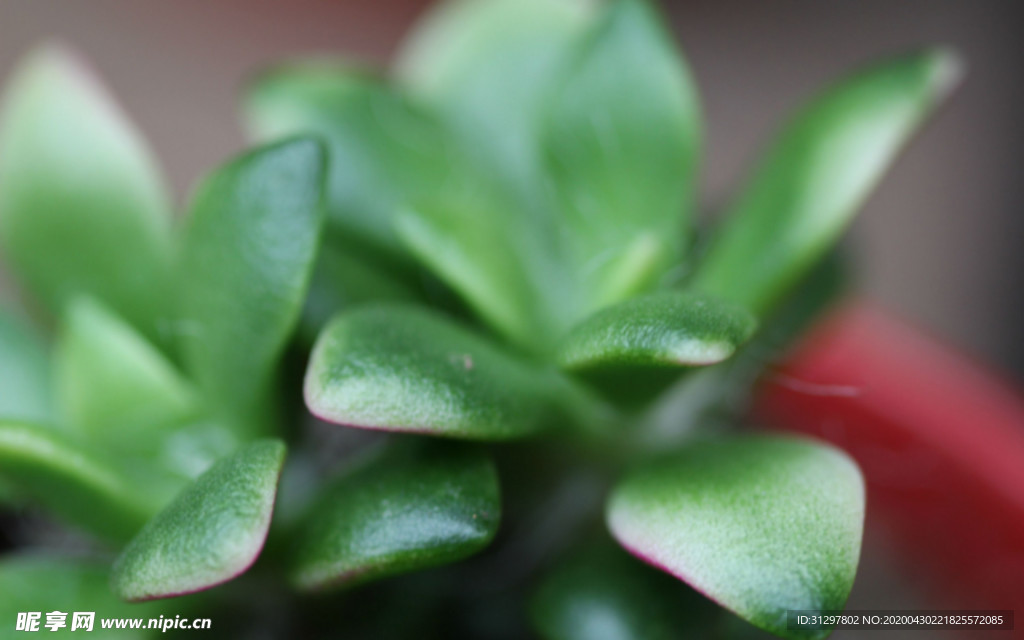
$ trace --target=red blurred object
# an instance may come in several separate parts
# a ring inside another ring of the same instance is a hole
[[[1024,400],[1001,380],[971,360],[864,301],[848,301],[836,309],[761,382],[754,403],[754,416],[763,423],[820,437],[848,451],[860,464],[868,484],[868,526],[884,527],[903,562],[901,570],[926,585],[937,605],[961,609],[1014,609],[1024,613]]]

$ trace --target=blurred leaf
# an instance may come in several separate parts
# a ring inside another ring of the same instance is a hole
[[[546,122],[545,144],[560,194],[574,256],[593,309],[613,303],[654,285],[667,269],[679,262],[694,190],[700,127],[696,92],[688,69],[653,9],[643,0],[617,0],[575,48],[570,66],[555,93]]]
[[[326,489],[310,511],[296,544],[292,580],[306,590],[361,583],[400,573],[415,571],[460,560],[483,549],[495,535],[500,517],[500,502],[497,472],[491,460],[484,454],[457,446],[431,444],[425,446],[393,450],[340,478]]]
[[[254,138],[267,140],[300,133],[315,134],[326,143],[329,157],[325,198],[327,234],[316,265],[302,322],[302,330],[315,336],[330,317],[350,305],[372,300],[413,300],[421,296],[418,287],[422,275],[413,266],[408,250],[397,240],[393,218],[413,200],[440,187],[449,178],[448,143],[439,123],[395,88],[366,70],[350,67],[341,62],[308,61],[277,67],[259,76],[249,89],[244,103],[248,124]]]
[[[90,72],[75,56],[59,47],[35,50],[20,66],[9,86],[0,132],[0,236],[9,264],[31,290],[56,312],[74,295],[86,293],[106,303],[149,337],[160,338],[159,329],[166,317],[172,255],[168,200],[153,160],[141,137]]]
[[[646,6],[626,3],[613,7],[593,33],[587,33],[591,13],[585,3],[494,0],[447,3],[428,17],[401,59],[400,74],[414,93],[439,111],[457,137],[469,162],[459,172],[466,177],[457,186],[417,203],[399,221],[399,232],[415,254],[460,294],[489,323],[522,348],[537,355],[547,354],[560,334],[592,310],[654,283],[678,256],[683,239],[683,209],[690,187],[696,141],[692,96],[683,66]],[[559,200],[552,191],[541,142],[546,133],[549,153],[564,192]],[[642,118],[656,122],[657,138],[631,125]],[[602,129],[595,134],[590,115],[598,111]],[[615,73],[607,73],[608,60],[615,64]],[[586,124],[575,126],[582,110]]]
[[[340,315],[325,329],[313,351],[305,380],[305,395],[308,408],[323,420],[357,427],[430,434],[476,440],[503,440],[528,436],[549,427],[562,426],[578,399],[572,386],[556,372],[531,366],[439,315],[414,307],[382,305],[360,308]]]
[[[13,630],[19,612],[41,612],[39,631],[46,637],[65,635],[75,637],[83,635],[92,640],[127,640],[160,636],[160,630],[103,629],[100,620],[106,618],[156,618],[168,612],[156,603],[130,605],[120,601],[111,593],[108,584],[108,567],[106,563],[93,560],[37,554],[27,555],[4,556],[0,561],[0,591],[4,596],[0,601],[0,617],[6,630]],[[71,631],[74,612],[95,612],[92,630],[78,629]],[[47,621],[46,613],[56,611],[67,614],[66,627],[54,632],[44,626]],[[173,619],[179,610],[168,615]],[[10,637],[21,636],[17,632]]]
[[[79,436],[112,455],[142,465],[152,465],[178,477],[176,486],[201,474],[216,460],[237,448],[239,440],[235,431],[205,414],[193,387],[163,355],[114,314],[95,301],[80,297],[69,305],[55,354],[56,387],[64,419]]]
[[[15,507],[21,504],[22,500],[22,496],[20,496],[14,486],[2,478],[2,474],[0,474],[0,507]]]
[[[750,313],[735,304],[704,295],[684,292],[662,292],[635,298],[605,309],[592,316],[576,327],[564,338],[557,355],[562,367],[575,370],[635,365],[704,366],[718,363],[730,357],[753,333],[757,323]]]
[[[440,3],[412,33],[398,59],[399,77],[411,91],[438,110],[446,118],[469,154],[474,165],[498,184],[513,185],[513,191],[534,192],[540,171],[538,123],[549,89],[573,39],[585,25],[588,14],[586,3],[556,0],[457,0]]]
[[[194,479],[211,467],[216,461],[237,450],[242,441],[237,432],[229,427],[206,416],[198,415],[173,425],[162,439],[156,460],[160,465],[184,478]]]
[[[548,261],[549,252],[531,243],[536,235],[525,229],[527,221],[516,218],[503,202],[475,193],[464,192],[445,200],[419,203],[414,210],[398,217],[398,231],[413,253],[451,287],[462,295],[479,316],[526,351],[539,354],[546,352],[563,322],[557,319],[556,299],[547,292],[557,291],[565,269]],[[549,288],[539,286],[539,272],[546,269]],[[566,308],[574,307],[571,299],[561,298]]]
[[[48,350],[38,335],[10,311],[0,307],[0,419],[5,419],[44,423],[53,422],[56,416],[52,397],[50,364]]]
[[[389,301],[414,302],[423,301],[423,293],[407,279],[388,270],[377,268],[371,261],[363,259],[360,253],[349,244],[332,241],[322,246],[314,269],[300,323],[300,335],[308,344],[312,344],[329,320],[338,313],[352,306],[368,302]]]
[[[326,195],[329,226],[347,240],[381,254],[389,260],[408,263],[408,256],[395,237],[392,220],[399,209],[448,180],[459,178],[451,175],[446,149],[449,144],[438,122],[385,82],[364,71],[348,68],[341,64],[307,63],[281,67],[259,77],[250,90],[245,103],[250,128],[258,139],[269,139],[302,133],[319,135],[326,143],[330,158]]]
[[[589,10],[585,3],[537,0],[454,1],[443,3],[430,13],[413,34],[399,59],[399,76],[412,93],[441,115],[461,150],[460,179],[440,193],[418,202],[400,221],[400,233],[415,254],[471,305],[485,320],[522,348],[537,355],[546,353],[561,332],[573,323],[582,292],[573,282],[556,203],[550,191],[540,144],[543,110],[573,42],[588,22]]]
[[[538,356],[546,355],[563,332],[596,308],[654,284],[678,255],[683,239],[683,209],[690,187],[696,136],[692,101],[685,70],[645,6],[627,3],[614,6],[592,34],[585,28],[593,23],[587,3],[494,0],[450,2],[431,14],[414,37],[399,65],[402,78],[415,94],[440,112],[460,142],[468,162],[458,170],[465,178],[454,186],[417,203],[399,219],[399,233],[415,254],[460,294],[490,324],[523,349]],[[655,140],[631,125],[639,118],[654,118],[660,133]],[[564,192],[558,198],[552,189],[545,150],[552,161]],[[612,120],[595,135],[589,116],[597,110]],[[622,166],[609,162],[608,149],[615,148]],[[615,74],[601,71],[609,60],[615,63]],[[573,126],[583,110],[588,124]],[[591,207],[598,200],[603,204],[598,214]]]
[[[787,630],[787,610],[842,610],[852,585],[859,557],[865,502],[863,479],[855,463],[842,452],[811,440],[774,436],[747,436],[692,445],[679,454],[632,473],[614,490],[607,507],[607,522],[616,539],[630,552],[681,579],[755,625],[785,638],[826,637],[831,629],[799,631]]]
[[[60,433],[43,428],[4,421],[0,423],[0,478],[11,484],[20,495],[26,495],[64,520],[109,540],[124,541],[132,535],[169,500],[180,485],[177,480],[151,466],[132,470],[97,452],[91,452]]]
[[[285,445],[277,440],[259,440],[221,460],[187,487],[128,544],[113,566],[111,584],[114,593],[125,600],[136,601],[175,596],[207,589],[232,579],[245,572],[260,554],[269,528],[279,476],[285,458]]]
[[[535,630],[546,640],[670,640],[699,633],[706,612],[701,610],[701,598],[681,584],[641,563],[610,543],[588,544],[560,562],[544,579],[530,599],[530,616]]]
[[[168,428],[196,411],[194,392],[169,361],[130,326],[97,302],[81,297],[69,304],[55,354],[56,386],[62,410],[68,423],[92,440],[129,454],[154,453],[167,435]]]
[[[305,298],[320,239],[325,158],[323,147],[313,140],[301,138],[267,146],[237,157],[212,174],[202,185],[195,198],[186,232],[180,276],[182,300],[183,350],[184,364],[204,393],[211,409],[221,409],[220,419],[246,433],[265,429],[272,412],[271,384],[280,356],[297,322]]]
[[[736,301],[762,315],[828,250],[912,133],[948,94],[959,76],[959,60],[948,51],[932,50],[891,60],[860,72],[839,83],[811,103],[780,135],[747,189],[731,208],[697,275],[696,287]]]

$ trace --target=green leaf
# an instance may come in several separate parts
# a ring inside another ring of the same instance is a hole
[[[216,461],[237,450],[243,440],[234,429],[204,415],[199,415],[178,423],[167,429],[155,457],[156,463],[183,478],[194,479],[211,467]]]
[[[557,564],[544,579],[530,598],[530,616],[534,629],[546,640],[673,640],[701,630],[698,624],[707,613],[702,611],[699,596],[672,579],[644,565],[608,542],[588,544]]]
[[[541,0],[459,0],[442,3],[413,31],[399,57],[397,74],[411,91],[438,110],[452,126],[475,164],[496,182],[529,192],[537,188],[529,183],[540,174],[539,123],[547,94],[571,42],[586,23],[589,13],[585,3]]]
[[[339,242],[332,238],[332,242],[325,242],[320,251],[309,286],[309,290],[300,321],[299,334],[308,346],[312,344],[329,320],[338,313],[353,306],[369,302],[391,301],[406,302],[422,302],[424,298],[423,292],[410,281],[407,274],[399,274],[390,270],[379,268],[372,261],[365,259],[350,244]]]
[[[57,312],[74,295],[85,293],[98,298],[152,338],[159,338],[160,325],[166,318],[172,254],[168,200],[154,162],[141,137],[86,67],[72,54],[55,46],[36,50],[18,68],[8,90],[0,131],[0,237],[9,265],[38,297]]]
[[[757,322],[751,314],[735,304],[697,293],[679,292],[661,292],[632,299],[600,311],[576,327],[563,339],[558,352],[558,361],[563,367],[574,370],[628,366],[703,366],[715,364],[729,358],[754,332]]]
[[[326,144],[329,156],[325,199],[327,234],[314,274],[300,330],[314,337],[331,315],[354,303],[382,299],[418,299],[424,274],[414,267],[408,250],[395,235],[394,220],[399,211],[452,180],[450,144],[438,121],[401,92],[365,70],[351,68],[339,62],[308,62],[282,66],[260,76],[247,93],[245,107],[249,128],[257,139],[269,139],[300,133],[317,134]]]
[[[891,60],[849,76],[816,99],[782,132],[750,184],[730,210],[694,281],[698,288],[736,301],[764,314],[828,250],[912,134],[949,93],[959,75],[959,60],[948,51],[932,50]]]
[[[516,217],[506,203],[479,193],[467,192],[436,201],[419,203],[415,208],[399,216],[397,222],[399,234],[418,258],[464,298],[480,317],[526,351],[541,354],[547,350],[564,321],[558,318],[557,299],[548,293],[562,289],[559,285],[564,268],[549,261],[551,251],[534,243],[538,236],[527,229],[528,221]],[[561,297],[562,307],[570,309],[574,306],[571,298]],[[541,270],[547,273],[547,287],[541,286]]]
[[[125,600],[136,601],[175,596],[207,589],[232,579],[245,572],[260,554],[269,528],[279,477],[285,456],[285,444],[276,440],[260,440],[219,461],[187,487],[128,544],[113,566],[111,584],[114,593]]]
[[[662,394],[684,374],[690,375],[693,369],[719,363],[730,358],[752,335],[757,323],[749,312],[730,302],[698,293],[665,291],[635,298],[604,309],[584,321],[563,338],[556,353],[558,362],[618,406],[627,409],[642,409]]]
[[[697,97],[690,73],[655,11],[643,0],[617,0],[575,48],[570,66],[553,97],[546,123],[545,144],[561,199],[574,256],[594,309],[618,301],[652,285],[681,259],[688,212],[693,200],[700,129]]]
[[[832,305],[839,301],[849,286],[848,270],[840,252],[833,250],[827,254],[817,266],[803,277],[793,292],[759,321],[757,331],[750,341],[725,363],[691,372],[670,390],[664,393],[655,407],[645,407],[647,413],[643,430],[647,435],[634,434],[633,440],[649,450],[669,448],[693,437],[693,428],[706,430],[717,425],[728,428],[746,416],[753,387],[764,372],[766,363],[779,359]]]
[[[323,218],[321,202],[326,158],[322,146],[311,139],[299,138],[263,147],[238,157],[213,173],[202,185],[195,198],[186,231],[180,275],[183,361],[213,409],[220,409],[220,418],[245,433],[265,429],[272,402],[270,385],[283,350],[299,318],[317,252]]]
[[[500,502],[497,472],[491,460],[480,452],[457,446],[431,445],[393,449],[339,479],[326,489],[310,511],[295,547],[292,580],[302,589],[313,589],[354,584],[458,561],[483,549],[495,535],[500,517]]]
[[[326,143],[330,158],[326,196],[329,226],[343,237],[392,261],[408,263],[408,255],[395,236],[392,221],[399,209],[453,177],[447,157],[449,144],[438,122],[397,90],[371,74],[336,63],[305,63],[281,67],[261,76],[250,89],[245,104],[250,128],[260,140],[303,133],[319,135]]]
[[[399,76],[413,94],[441,114],[460,150],[459,178],[433,197],[417,203],[399,222],[399,232],[409,247],[490,324],[527,351],[541,356],[577,318],[579,292],[568,265],[556,204],[550,191],[540,144],[543,110],[572,43],[588,22],[590,11],[584,3],[537,0],[462,1],[444,2],[425,19],[409,40],[399,59]]]
[[[651,286],[678,257],[682,236],[684,202],[689,196],[695,143],[692,97],[683,67],[646,7],[629,3],[615,6],[592,34],[587,32],[592,13],[586,3],[496,0],[488,2],[451,2],[432,14],[414,36],[399,66],[404,80],[415,93],[443,116],[460,144],[467,161],[458,170],[464,179],[414,206],[398,219],[398,232],[416,256],[463,296],[483,319],[524,350],[540,357],[548,353],[561,334],[596,308]],[[611,130],[600,142],[589,125],[574,126],[579,112],[608,114]],[[651,117],[666,128],[655,139],[632,125],[640,117]],[[614,167],[592,154],[593,147],[612,141],[617,150]],[[550,155],[564,192],[556,198],[545,154]],[[599,70],[609,59],[617,65],[609,83]],[[619,98],[632,92],[644,97],[633,105]],[[590,207],[595,200],[603,203],[600,216]],[[639,65],[640,73],[620,71]]]
[[[64,557],[35,553],[4,557],[0,562],[0,592],[5,596],[0,601],[0,620],[8,632],[13,631],[19,612],[40,612],[39,630],[46,638],[55,635],[84,636],[93,640],[131,640],[159,635],[159,630],[103,629],[99,620],[112,618],[149,619],[168,613],[160,605],[153,603],[132,605],[119,601],[110,591],[108,584],[108,563],[82,558]],[[73,612],[91,612],[95,614],[92,630],[72,629]],[[55,611],[67,614],[66,627],[54,632],[44,626],[47,621],[46,614]],[[172,620],[183,611],[177,610],[167,616]],[[22,634],[14,633],[11,638]]]
[[[51,371],[48,349],[37,334],[10,311],[0,307],[0,419],[6,419],[45,423],[55,421],[55,412],[51,388]]]
[[[85,448],[59,433],[40,427],[0,421],[0,478],[12,485],[20,495],[26,495],[64,520],[109,540],[124,541],[132,535],[171,498],[181,482],[150,465],[132,469]]]
[[[130,454],[153,453],[166,437],[168,428],[185,419],[196,411],[194,392],[169,361],[130,326],[96,301],[83,298],[70,302],[55,353],[56,386],[64,416],[68,423],[91,440]]]
[[[855,576],[863,528],[865,499],[863,479],[855,463],[842,452],[809,439],[760,435],[694,444],[680,453],[627,476],[609,498],[606,515],[611,532],[628,551],[683,580],[758,627],[787,638],[825,637],[831,629],[799,631],[787,630],[787,610],[842,610]]]
[[[305,381],[306,404],[315,415],[327,421],[364,428],[421,433],[477,440],[503,440],[528,436],[564,421],[578,399],[572,386],[556,372],[532,366],[438,315],[415,307],[384,305],[361,308],[342,314],[326,327],[313,350]]]

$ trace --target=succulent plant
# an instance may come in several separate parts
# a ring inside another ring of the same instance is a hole
[[[816,97],[786,126],[714,229],[694,217],[702,118],[691,73],[655,10],[641,0],[617,0],[601,6],[533,0],[466,0],[440,5],[412,35],[391,75],[331,60],[286,63],[255,78],[243,98],[246,123],[258,146],[217,167],[195,190],[181,225],[143,139],[73,54],[49,46],[30,55],[10,82],[0,132],[0,242],[28,305],[0,313],[0,488],[7,505],[37,505],[90,540],[88,557],[62,557],[42,549],[0,561],[3,625],[18,611],[78,606],[136,617],[207,610],[220,630],[246,617],[274,635],[365,637],[520,637],[529,628],[544,638],[661,638],[752,633],[734,615],[780,637],[824,637],[830,628],[791,628],[787,611],[843,609],[858,565],[866,499],[860,471],[845,453],[814,440],[750,429],[743,421],[743,397],[775,348],[799,334],[837,286],[830,247],[905,142],[948,92],[957,73],[956,57],[937,49],[892,58],[844,78]]]

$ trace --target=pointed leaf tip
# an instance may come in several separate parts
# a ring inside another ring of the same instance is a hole
[[[762,315],[768,312],[830,248],[881,179],[911,136],[945,99],[959,79],[963,66],[958,56],[947,49],[938,48],[892,58],[850,74],[812,100],[778,136],[747,187],[726,214],[723,223],[695,276],[695,287],[736,301]]]
[[[804,632],[787,630],[787,610],[842,610],[852,585],[859,557],[865,504],[863,479],[854,461],[838,450],[811,440],[780,436],[749,436],[696,444],[676,455],[629,475],[612,493],[605,513],[611,531],[625,548],[642,559],[678,577],[753,624],[778,635],[791,638],[822,637],[831,630]]]
[[[285,458],[285,445],[278,440],[260,440],[219,461],[187,487],[132,540],[115,562],[111,577],[111,587],[118,596],[130,602],[177,596],[207,589],[232,579],[245,572],[260,554],[269,528],[280,472]]]
[[[141,135],[88,67],[66,48],[53,46],[36,49],[18,66],[6,90],[0,127],[0,241],[11,269],[41,301],[57,312],[72,297],[85,292],[103,301],[151,338],[160,338],[159,329],[166,316],[173,246],[170,231],[170,202],[154,160]]]
[[[350,241],[371,259],[392,266],[409,267],[409,257],[395,235],[393,218],[411,202],[437,189],[450,176],[448,141],[435,117],[414,103],[399,88],[365,70],[338,63],[311,61],[274,68],[260,76],[247,93],[244,106],[254,137],[264,140],[299,134],[316,134],[324,140],[329,152],[325,199],[328,227],[336,233],[333,242]]]
[[[318,252],[324,215],[322,201],[326,156],[322,143],[312,137],[298,137],[263,146],[234,158],[212,173],[197,191],[185,229],[179,280],[182,362],[218,418],[247,434],[267,429],[268,405],[273,402],[270,385],[282,352],[297,323]]]
[[[118,316],[97,301],[81,296],[70,302],[63,321],[55,354],[56,388],[65,421],[90,439],[131,455],[154,453],[162,440],[168,436],[167,428],[197,411],[196,399],[190,385],[160,351]]]
[[[927,51],[924,55],[930,59],[931,74],[930,81],[933,98],[936,102],[943,102],[960,84],[967,72],[967,64],[962,55],[951,47],[936,47]]]
[[[611,3],[585,36],[577,39],[569,54],[566,72],[558,80],[548,105],[542,138],[568,231],[564,233],[574,257],[579,280],[586,289],[591,309],[616,302],[650,288],[682,257],[692,203],[701,127],[696,89],[686,64],[655,9],[646,2],[625,0]]]

